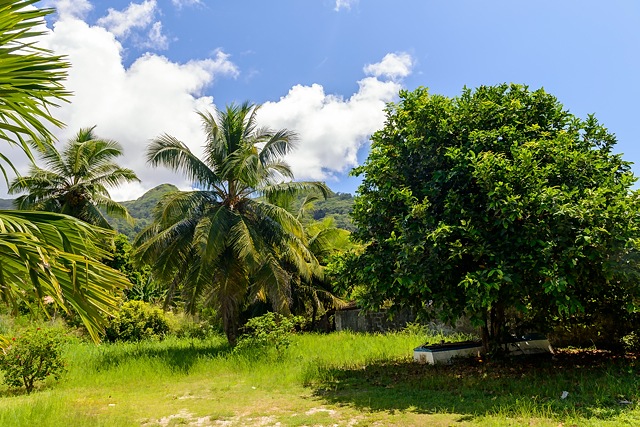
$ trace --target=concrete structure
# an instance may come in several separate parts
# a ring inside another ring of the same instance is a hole
[[[465,357],[480,356],[483,350],[481,342],[475,341],[466,341],[468,342],[448,343],[426,345],[415,348],[413,358],[415,362],[422,363],[436,364],[443,363],[451,363],[453,358],[458,357]],[[521,337],[515,337],[508,343],[504,347],[508,354],[512,356],[544,354],[552,354],[553,350],[547,338],[541,334],[528,334]]]

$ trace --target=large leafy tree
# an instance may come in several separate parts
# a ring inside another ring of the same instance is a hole
[[[117,304],[116,293],[129,284],[124,276],[96,261],[109,254],[106,247],[112,238],[112,232],[92,227],[74,218],[58,214],[38,212],[0,211],[0,299],[14,305],[20,300],[43,306],[47,298],[63,309],[74,308],[84,322],[93,338],[98,340],[106,316]],[[43,17],[53,10],[34,8],[35,0],[0,0],[0,139],[10,144],[17,144],[32,158],[28,140],[40,141],[43,146],[50,145],[53,137],[46,123],[60,127],[60,122],[51,116],[49,109],[70,95],[63,86],[68,64],[64,59],[38,47],[34,40],[43,33],[37,29],[43,24]],[[6,179],[6,167],[13,168],[9,159],[0,153],[0,167]]]
[[[184,143],[169,135],[164,135],[154,140],[148,148],[148,162],[155,167],[161,165],[184,174],[200,190],[174,193],[164,197],[157,207],[153,224],[139,235],[135,241],[137,260],[150,264],[154,277],[169,285],[169,298],[180,290],[188,311],[194,312],[199,304],[214,306],[220,314],[229,343],[235,344],[239,326],[239,315],[244,303],[264,294],[278,310],[287,311],[290,273],[282,266],[284,262],[293,266],[301,276],[310,277],[317,262],[306,246],[304,229],[294,215],[274,203],[284,197],[312,187],[326,193],[326,188],[318,183],[292,181],[293,175],[283,158],[293,147],[295,135],[286,129],[274,131],[256,126],[257,106],[245,102],[241,105],[231,105],[215,114],[199,112],[206,134],[203,159],[198,158]]]
[[[61,213],[73,216],[91,224],[106,228],[111,228],[102,211],[110,215],[132,220],[126,208],[111,199],[108,189],[129,182],[140,181],[132,170],[121,167],[113,160],[123,154],[122,147],[116,141],[98,138],[94,132],[95,127],[80,129],[76,136],[68,141],[60,153],[53,145],[40,142],[34,145],[41,147],[41,155],[45,168],[33,164],[28,174],[14,179],[9,187],[10,194],[27,192],[15,200],[15,204],[18,209],[30,209]]]
[[[426,89],[401,93],[401,102],[388,107],[386,126],[375,134],[368,160],[354,172],[363,177],[353,214],[359,240],[368,244],[362,255],[350,255],[343,265],[345,282],[368,284],[363,303],[374,308],[390,303],[397,307],[408,306],[425,315],[439,314],[450,321],[467,314],[481,326],[486,346],[500,342],[508,328],[518,327],[517,322],[530,321],[529,327],[539,327],[591,313],[614,313],[622,321],[634,311],[640,294],[637,283],[638,203],[638,194],[631,188],[635,179],[628,163],[613,151],[617,139],[591,116],[583,121],[567,112],[555,98],[542,90],[531,91],[525,86],[506,84],[474,90],[465,89],[458,98],[430,95]]]

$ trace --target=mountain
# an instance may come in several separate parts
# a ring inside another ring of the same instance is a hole
[[[108,221],[115,230],[126,235],[131,241],[142,230],[151,223],[153,210],[161,198],[168,193],[178,191],[177,187],[171,184],[161,184],[145,193],[135,200],[120,202],[135,220],[134,224],[127,223],[124,219],[107,217]],[[326,200],[319,200],[314,202],[312,212],[308,215],[315,220],[321,220],[326,217],[333,217],[335,227],[351,231],[355,229],[349,216],[354,202],[353,196],[348,193],[330,193]],[[0,199],[0,210],[13,210],[13,199]],[[298,207],[302,200],[302,196],[298,202]]]
[[[132,241],[136,234],[145,228],[151,223],[153,210],[161,198],[165,195],[179,190],[173,184],[161,184],[145,193],[136,200],[120,202],[123,206],[125,206],[135,221],[133,225],[127,223],[124,219],[108,217],[109,222],[114,229],[125,235]]]
[[[14,209],[13,204],[13,200],[15,199],[4,199],[0,198],[0,210],[12,210]]]
[[[153,209],[161,198],[165,195],[178,190],[178,188],[170,184],[163,184],[148,191],[141,197],[133,201],[119,202],[127,208],[130,214],[136,220],[133,225],[128,224],[125,220],[118,218],[108,218],[112,227],[132,240],[138,232],[142,230],[151,223]],[[326,200],[319,200],[313,203],[313,209],[309,216],[316,220],[321,220],[327,217],[333,217],[335,227],[352,231],[356,229],[353,225],[349,216],[354,202],[353,195],[346,193],[330,193]],[[301,196],[299,203],[303,200]]]
[[[320,200],[313,203],[312,217],[316,220],[321,220],[327,217],[333,217],[335,227],[348,230],[349,231],[355,231],[355,227],[353,224],[349,215],[353,207],[354,201],[354,197],[348,193],[333,193],[328,196],[326,200]]]

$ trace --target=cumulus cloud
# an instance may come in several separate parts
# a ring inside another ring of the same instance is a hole
[[[52,2],[48,2],[55,6],[56,9],[59,16],[62,18],[76,17],[81,19],[85,17],[88,12],[92,10],[93,6],[91,4],[88,0],[59,0]]]
[[[350,10],[352,5],[356,4],[359,0],[336,0],[334,11],[339,11],[342,9]]]
[[[214,107],[212,98],[204,94],[205,88],[220,77],[236,77],[239,71],[224,51],[217,51],[209,58],[181,63],[175,63],[162,56],[148,53],[135,60],[129,68],[124,68],[122,54],[123,48],[113,34],[102,27],[89,25],[81,20],[68,16],[55,23],[52,31],[42,39],[42,45],[67,56],[72,65],[66,87],[75,93],[70,102],[54,111],[55,116],[67,124],[67,128],[56,132],[61,142],[71,137],[82,127],[97,125],[96,132],[99,136],[117,140],[124,146],[125,156],[118,161],[122,166],[132,168],[142,180],[141,184],[129,185],[110,191],[115,200],[126,200],[138,197],[146,190],[162,183],[171,182],[183,188],[189,188],[191,183],[165,169],[150,169],[145,162],[145,149],[150,140],[164,133],[171,134],[188,144],[195,152],[199,152],[203,139],[200,121],[194,111]]]
[[[196,110],[215,109],[213,99],[205,91],[216,79],[237,77],[240,72],[227,53],[219,49],[208,58],[181,63],[172,62],[164,56],[148,53],[138,58],[127,69],[123,64],[123,48],[115,34],[102,26],[91,26],[72,13],[61,16],[42,41],[42,46],[67,56],[72,65],[66,87],[75,93],[70,104],[64,104],[53,114],[67,124],[66,128],[55,133],[61,141],[71,138],[79,128],[97,125],[97,135],[119,141],[124,147],[125,155],[118,163],[135,171],[143,182],[124,186],[110,191],[116,200],[129,200],[138,197],[145,191],[162,183],[170,182],[182,188],[190,188],[191,184],[182,177],[163,168],[150,169],[145,160],[145,150],[150,140],[165,133],[172,135],[188,144],[195,153],[200,154],[204,137]],[[357,163],[357,153],[368,141],[371,134],[382,127],[385,119],[384,108],[387,102],[394,100],[402,86],[402,78],[410,73],[413,61],[410,55],[401,52],[387,55],[380,62],[365,65],[355,93],[345,96],[327,93],[320,84],[294,86],[280,100],[264,103],[258,115],[259,123],[275,128],[288,128],[299,133],[299,147],[287,158],[297,179],[331,180]],[[26,160],[20,169],[26,171]],[[158,25],[157,34],[163,29]]]
[[[153,24],[148,34],[147,41],[143,42],[142,45],[144,47],[150,48],[158,50],[167,50],[169,45],[167,37],[162,33],[162,23],[159,21]]]
[[[407,53],[388,53],[380,62],[372,64],[367,64],[364,68],[365,73],[378,77],[387,77],[395,80],[396,79],[407,77],[411,72],[413,61],[412,57]]]
[[[336,173],[344,172],[357,164],[357,153],[368,141],[372,133],[383,126],[385,118],[384,109],[387,103],[395,99],[402,86],[400,81],[380,79],[380,77],[399,76],[398,72],[392,73],[378,73],[388,62],[387,55],[380,63],[367,65],[363,70],[369,75],[358,82],[358,91],[346,99],[340,96],[325,93],[324,88],[317,84],[306,86],[298,85],[292,88],[287,95],[276,102],[268,102],[263,105],[258,115],[259,121],[274,128],[286,128],[297,131],[300,138],[298,149],[289,155],[287,159],[297,179],[330,180],[334,179]],[[400,53],[395,56],[412,58],[407,54]]]
[[[180,9],[185,6],[201,5],[203,1],[199,0],[172,0],[172,4],[179,9]]]
[[[97,24],[103,27],[117,37],[127,38],[133,29],[143,29],[149,26],[153,20],[157,9],[157,4],[156,0],[146,0],[141,4],[131,3],[124,11],[119,11],[112,8],[108,8],[108,14],[97,21]]]

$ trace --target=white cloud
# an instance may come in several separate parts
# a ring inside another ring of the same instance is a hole
[[[74,17],[82,19],[93,7],[88,0],[57,0],[52,2],[53,6],[56,8],[58,15],[62,18]]]
[[[185,6],[187,6],[200,5],[204,3],[200,0],[172,0],[173,5],[179,9],[180,9]]]
[[[162,24],[159,20],[152,25],[152,26],[148,34],[148,39],[141,45],[144,47],[150,48],[158,50],[167,50],[169,45],[167,37],[162,33]]]
[[[123,11],[119,11],[112,8],[108,8],[108,14],[97,21],[97,24],[105,28],[117,37],[127,38],[133,29],[143,29],[150,25],[154,18],[157,8],[157,4],[156,0],[146,0],[140,4],[132,3]]]
[[[132,168],[142,180],[141,184],[129,185],[110,191],[115,200],[126,200],[138,197],[146,190],[162,183],[171,182],[182,188],[188,188],[191,183],[163,168],[152,169],[146,164],[145,149],[150,140],[164,133],[171,134],[188,144],[196,152],[200,152],[203,138],[200,121],[194,111],[214,107],[212,98],[203,94],[205,88],[220,77],[234,77],[238,75],[238,69],[230,60],[227,54],[219,50],[210,58],[182,63],[175,63],[162,56],[148,53],[136,59],[129,68],[124,68],[122,60],[122,46],[116,39],[114,34],[99,26],[90,26],[81,20],[69,16],[54,23],[54,29],[42,38],[42,46],[67,56],[72,65],[66,87],[74,93],[70,104],[63,105],[52,113],[68,126],[56,134],[62,142],[73,136],[79,128],[96,125],[96,133],[102,137],[114,139],[123,144],[125,155],[118,160],[122,166]]]
[[[410,75],[413,64],[413,58],[407,53],[402,52],[398,53],[390,53],[385,56],[382,61],[374,64],[367,64],[364,68],[365,73],[378,77],[387,77],[393,79],[403,78]]]
[[[146,147],[152,138],[168,133],[187,143],[194,152],[200,153],[204,139],[199,118],[193,111],[215,108],[212,97],[206,95],[204,90],[219,78],[237,77],[240,72],[227,53],[217,49],[210,58],[177,64],[158,54],[148,53],[136,59],[128,69],[123,66],[123,48],[114,34],[99,26],[91,26],[72,15],[64,15],[42,40],[42,45],[68,57],[72,65],[66,87],[75,93],[70,102],[55,110],[53,114],[67,124],[66,129],[55,132],[61,141],[71,138],[79,128],[96,125],[97,135],[119,141],[124,147],[125,155],[118,163],[135,171],[143,182],[111,190],[112,196],[117,200],[128,200],[138,197],[145,191],[162,183],[170,182],[187,189],[191,184],[182,177],[163,168],[152,169],[145,162]],[[411,56],[402,52],[385,56],[379,63],[365,65],[363,78],[358,82],[358,90],[346,97],[326,93],[320,84],[294,86],[280,100],[263,104],[258,117],[260,122],[274,128],[290,128],[300,135],[299,147],[288,158],[297,179],[331,180],[338,174],[357,164],[357,153],[368,141],[371,134],[382,127],[385,119],[384,108],[387,102],[394,100],[402,86],[401,77],[410,73]],[[405,68],[389,66],[394,63],[404,64]],[[27,169],[24,161],[21,170]]]
[[[359,88],[357,92],[347,99],[334,95],[326,94],[323,87],[317,84],[309,86],[297,85],[278,101],[264,103],[258,115],[259,122],[274,128],[286,128],[296,131],[300,138],[298,149],[289,155],[287,159],[297,179],[332,180],[336,173],[344,172],[357,164],[357,153],[368,141],[372,133],[383,126],[385,118],[384,109],[387,103],[395,99],[402,86],[397,80],[383,80],[369,75],[358,82]],[[382,62],[364,67],[376,69],[384,68],[385,58]],[[379,74],[379,76],[389,76],[389,74]],[[394,72],[393,76],[400,75]]]
[[[335,8],[334,9],[335,11],[339,11],[342,9],[350,10],[352,5],[356,4],[359,0],[336,0]]]

